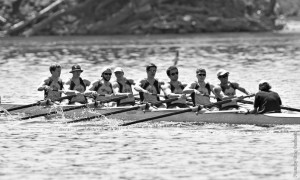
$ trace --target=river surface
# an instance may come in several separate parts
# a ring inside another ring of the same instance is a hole
[[[298,154],[299,125],[279,126],[232,125],[220,124],[176,123],[144,123],[140,125],[123,128],[117,127],[118,120],[107,119],[103,122],[74,125],[59,123],[63,119],[52,122],[40,118],[20,122],[17,117],[0,115],[0,179],[147,179],[151,180],[164,179],[295,179],[299,177]],[[80,64],[84,70],[82,76],[92,81],[100,78],[101,70],[104,66],[114,67],[119,66],[124,69],[126,77],[133,79],[137,82],[141,77],[146,77],[145,66],[149,61],[158,65],[157,78],[167,81],[166,68],[172,64],[176,49],[180,52],[178,64],[180,80],[187,83],[196,79],[195,69],[201,67],[207,69],[207,79],[212,83],[218,83],[216,73],[221,67],[231,72],[229,78],[252,92],[256,92],[258,88],[258,80],[269,79],[274,91],[279,93],[285,106],[300,108],[300,70],[300,43],[299,34],[259,33],[257,34],[219,34],[172,36],[132,36],[44,37],[22,38],[0,38],[0,94],[3,102],[14,102],[33,103],[43,98],[43,93],[36,90],[42,79],[50,74],[49,65],[58,61],[63,67],[61,77],[65,80],[71,77],[69,72],[73,64]]]

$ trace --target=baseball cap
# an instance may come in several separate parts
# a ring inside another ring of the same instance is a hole
[[[71,70],[70,73],[72,73],[76,71],[80,71],[83,72],[83,71],[80,66],[81,65],[73,65]]]
[[[229,74],[229,72],[228,71],[224,69],[220,69],[217,73],[217,77],[225,75],[225,74]]]
[[[102,74],[107,71],[111,71],[113,70],[109,67],[105,67],[101,70],[101,74]]]
[[[124,72],[122,68],[120,67],[116,67],[114,70],[114,72]]]

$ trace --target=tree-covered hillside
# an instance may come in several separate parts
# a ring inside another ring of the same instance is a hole
[[[275,0],[171,0],[37,0],[0,0],[0,30],[7,35],[23,35],[27,36],[36,35],[87,35],[110,34],[151,34],[174,33],[192,33],[215,32],[267,31],[271,31],[280,28],[275,23],[280,11],[278,9],[279,3]]]

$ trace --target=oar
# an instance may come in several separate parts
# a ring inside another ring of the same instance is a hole
[[[145,103],[147,104],[138,105],[128,108],[112,112],[110,112],[99,115],[85,118],[74,120],[67,122],[68,123],[74,123],[86,121],[89,121],[93,119],[111,115],[125,112],[139,109],[143,107],[145,107],[150,106],[148,105],[150,104]],[[151,103],[150,105],[155,105],[159,105],[163,103],[166,103],[178,100],[180,98],[169,98],[171,99],[162,100],[164,101],[159,101],[155,103]]]
[[[12,111],[26,108],[40,105],[43,100],[39,101],[35,103],[30,104],[16,107],[12,108],[6,109],[6,111]],[[77,95],[68,95],[70,96],[66,96],[53,100],[54,101],[60,101],[65,99],[69,99]],[[0,113],[2,113],[5,111],[0,111]]]
[[[179,60],[179,51],[177,49],[175,56],[174,61],[173,59],[174,63],[174,66],[176,66]]]
[[[281,109],[283,109],[293,111],[300,112],[300,109],[289,107],[281,105],[281,107],[280,105]],[[250,101],[242,100],[239,102],[246,104],[254,104],[254,102]]]
[[[83,108],[87,108],[98,103],[98,102],[93,102],[94,103],[89,103],[85,104],[70,108],[64,109],[63,108],[63,112],[65,112],[69,111]],[[59,112],[57,111],[53,111],[51,112],[40,114],[34,115],[21,118],[20,120],[25,120],[34,118],[44,116],[56,114]],[[107,103],[112,101],[116,101],[120,100],[125,99],[128,97],[126,96],[121,96],[119,97],[113,98],[102,101],[99,102],[100,103]]]
[[[177,114],[181,114],[187,112],[198,111],[202,109],[202,107],[207,107],[207,108],[224,104],[231,102],[232,102],[232,99],[228,99],[228,100],[221,101],[214,103],[213,103],[206,105],[203,106],[199,105],[188,109],[182,110],[175,112],[170,113],[157,116],[143,119],[131,122],[121,124],[120,126],[126,126],[134,124],[148,121],[165,117],[172,116]],[[254,96],[255,95],[251,95],[247,96],[242,96],[237,98],[238,100],[242,100],[242,99]]]

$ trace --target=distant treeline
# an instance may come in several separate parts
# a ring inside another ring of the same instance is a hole
[[[280,6],[284,6],[284,0],[189,0],[37,0],[0,0],[0,31],[6,35],[22,35],[26,36],[39,35],[87,35],[110,34],[152,34],[175,33],[193,33],[214,32],[269,31],[282,28],[282,26],[275,23],[278,16],[284,14]]]

